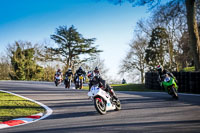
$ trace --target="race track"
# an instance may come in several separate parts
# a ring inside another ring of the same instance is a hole
[[[105,132],[111,133],[109,132],[117,133],[121,132],[123,133],[127,132],[134,133],[162,133],[166,132],[167,133],[171,132],[182,133],[186,132],[189,133],[200,133],[200,95],[191,95],[179,94],[180,98],[178,101],[172,99],[169,95],[165,93],[161,93],[135,92],[116,92],[121,101],[122,107],[122,111],[110,111],[105,115],[100,115],[95,109],[93,104],[87,95],[87,91],[81,90],[66,90],[63,85],[57,87],[52,83],[45,82],[7,81],[0,81],[0,89],[16,93],[29,98],[33,99],[42,103],[48,106],[53,110],[53,114],[47,118],[34,123],[29,124],[21,126],[4,129],[0,129],[0,133],[45,133],[43,132],[52,133],[62,133],[67,132],[72,133],[84,133]]]

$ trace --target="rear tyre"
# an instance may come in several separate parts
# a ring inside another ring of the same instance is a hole
[[[101,115],[105,115],[106,113],[106,103],[101,99],[103,98],[95,98],[94,100],[94,104],[96,109]]]

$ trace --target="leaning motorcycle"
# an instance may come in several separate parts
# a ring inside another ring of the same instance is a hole
[[[58,75],[56,75],[55,78],[55,85],[58,86],[61,82],[61,77]]]
[[[83,78],[85,78],[81,75],[77,77],[75,83],[75,88],[77,89],[79,89],[77,88],[82,89],[83,83]]]
[[[68,88],[69,89],[71,85],[71,78],[73,77],[69,76],[66,75],[65,80],[64,84],[65,82],[65,88]]]
[[[98,87],[98,85],[93,85],[88,93],[88,95],[94,102],[95,109],[101,114],[103,115],[106,114],[107,111],[112,110],[119,111],[121,108],[121,104],[119,100],[115,101],[113,97],[111,97],[109,93],[105,91]]]
[[[173,98],[178,99],[178,93],[177,95],[178,88],[177,83],[176,85],[175,79],[171,77],[167,74],[165,76],[164,74],[164,79],[162,83],[163,86],[168,93],[168,94],[172,96]]]

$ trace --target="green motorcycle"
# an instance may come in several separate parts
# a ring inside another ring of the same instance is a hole
[[[165,91],[167,91],[169,95],[171,95],[173,98],[178,99],[178,93],[177,95],[178,88],[177,83],[176,85],[175,79],[166,74],[164,77],[164,79],[162,83],[162,84],[165,89]]]

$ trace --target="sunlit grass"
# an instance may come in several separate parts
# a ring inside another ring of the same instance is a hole
[[[42,112],[44,113],[45,111],[45,109],[39,105],[35,103],[30,101],[17,96],[2,92],[0,92],[0,122],[10,120],[14,118],[24,117],[35,114]]]
[[[113,84],[111,85],[115,91],[138,91],[149,92],[154,91],[156,90],[146,89],[144,84]]]
[[[159,91],[157,90],[146,89],[144,84],[111,84],[111,85],[115,91],[141,91],[145,92],[146,90],[146,92]],[[90,88],[88,86],[84,86],[83,88],[84,90],[88,90]]]

